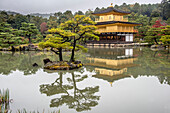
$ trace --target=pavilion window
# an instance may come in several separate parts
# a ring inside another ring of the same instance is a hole
[[[113,19],[111,18],[113,17],[109,16],[109,20]]]
[[[125,29],[125,27],[122,27],[122,31],[126,30]]]
[[[130,27],[130,31],[132,31],[132,27]]]
[[[103,20],[103,17],[100,17],[101,20]]]
[[[128,28],[130,27],[126,26],[126,30],[130,29]]]
[[[113,16],[113,19],[115,19],[115,16]]]

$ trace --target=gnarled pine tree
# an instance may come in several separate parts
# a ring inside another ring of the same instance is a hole
[[[40,42],[39,44],[39,48],[40,47],[44,49],[45,48],[49,48],[50,46],[51,50],[51,51],[55,52],[55,55],[56,53],[59,57],[59,61],[63,61],[62,50],[63,49],[69,49],[70,45],[70,43],[63,40],[63,38],[59,37],[49,34],[45,39],[45,41],[44,42]]]
[[[73,19],[69,20],[64,23],[63,23],[58,27],[60,28],[54,28],[50,30],[49,31],[53,34],[58,34],[62,39],[63,37],[64,42],[70,42],[72,47],[72,51],[71,55],[70,62],[74,62],[75,61],[74,57],[76,48],[79,48],[84,49],[84,47],[80,45],[79,46],[80,42],[83,42],[89,39],[94,39],[98,40],[100,38],[95,34],[98,34],[98,32],[96,32],[96,28],[97,29],[95,25],[95,22],[90,19],[89,17],[85,17],[84,15],[76,15]]]

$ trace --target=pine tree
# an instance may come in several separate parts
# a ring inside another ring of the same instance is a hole
[[[22,23],[22,27],[20,28],[23,32],[23,35],[26,36],[24,37],[29,39],[29,43],[31,44],[31,40],[32,36],[34,36],[38,34],[38,30],[36,26],[35,25],[30,23],[24,23],[26,22]]]
[[[19,35],[21,31],[19,31],[15,29],[14,29],[9,25],[11,24],[4,23],[0,23],[0,47],[5,48],[11,47],[13,52],[14,50],[15,52],[15,50],[14,46],[17,45],[22,44],[24,43],[24,39],[22,39]]]
[[[51,52],[52,51],[59,56],[59,61],[63,61],[62,50],[65,49],[69,49],[70,45],[70,43],[68,42],[66,42],[63,40],[64,39],[58,36],[55,36],[51,34],[46,37],[44,42],[40,42],[39,45],[39,47],[44,48],[42,49],[47,48],[51,48]]]

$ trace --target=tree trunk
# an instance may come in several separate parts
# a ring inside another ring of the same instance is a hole
[[[12,50],[10,51],[15,51],[15,50],[14,46],[11,46]]]
[[[28,35],[29,43],[30,45],[31,43],[31,35]]]
[[[72,52],[70,60],[70,62],[74,62],[75,61],[74,57],[76,44],[76,40],[74,40]]]
[[[58,48],[58,51],[56,51],[52,48],[51,47],[51,51],[58,55],[59,57],[59,61],[63,61],[62,52],[62,48]]]
[[[76,96],[76,92],[77,88],[76,83],[74,72],[72,74],[73,85],[74,89],[74,98]]]
[[[59,79],[60,77],[59,81],[60,79],[59,85],[60,83],[60,87],[62,87],[63,79],[62,81],[63,76],[61,72],[60,71],[60,75]]]
[[[29,38],[29,44],[31,44],[31,38],[29,36],[28,40]]]
[[[157,45],[158,43],[156,39],[155,37],[154,40],[156,43]]]
[[[62,52],[62,48],[59,48],[59,55],[58,53],[59,57],[59,60],[62,61],[63,61]]]

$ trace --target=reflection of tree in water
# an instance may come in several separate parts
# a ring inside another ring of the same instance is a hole
[[[35,55],[38,53],[33,52],[29,52],[25,54],[24,55],[24,56],[21,60],[21,62],[17,69],[20,71],[21,71],[25,74],[23,75],[28,75],[35,74],[38,70],[38,69],[42,67],[43,63],[42,62],[44,57],[45,59],[46,55],[40,55],[42,54],[38,55]],[[31,66],[35,63],[36,63],[40,66],[36,67]]]
[[[51,102],[50,107],[58,107],[64,105],[62,104],[66,104],[70,109],[76,109],[76,111],[80,112],[82,111],[91,110],[91,107],[96,107],[94,106],[98,105],[98,101],[100,97],[94,94],[99,91],[99,86],[91,87],[86,87],[82,89],[78,88],[78,86],[77,84],[82,81],[88,77],[87,75],[77,75],[73,72],[72,72],[70,77],[65,80],[67,80],[67,84],[64,84],[63,81],[63,75],[62,73],[58,73],[60,74],[58,79],[53,83],[52,84],[48,84],[40,85],[40,92],[43,93],[47,94],[47,96],[50,96],[58,94],[63,94],[58,98],[52,99]]]
[[[132,75],[136,78],[139,75],[144,76],[142,75],[148,76],[152,75],[158,77],[158,78],[160,82],[161,83],[165,83],[170,85],[170,61],[168,52],[164,50],[160,51],[153,51],[148,48],[144,48],[138,57],[138,60],[134,63],[137,63],[141,66],[129,68],[128,73]]]
[[[48,55],[48,52],[47,54],[40,52],[14,52],[16,53],[8,52],[0,52],[0,74],[7,75],[8,75],[14,71],[18,70],[24,73],[24,75],[26,75],[35,74],[38,70],[39,69],[43,66],[43,59],[49,57],[51,59],[53,59],[54,56],[52,55]],[[36,63],[40,66],[36,67],[31,66],[35,63]]]
[[[8,53],[0,52],[0,60],[1,58],[0,63],[0,74],[8,75],[9,74],[13,71],[15,71],[19,65],[20,61],[21,63],[20,59],[22,59],[22,56],[18,55],[17,54],[16,56],[14,52]]]
[[[58,60],[57,56],[49,52],[44,52],[46,53],[42,52],[32,51],[24,51],[26,52],[22,51],[24,52],[0,52],[0,74],[7,75],[8,75],[14,71],[18,70],[24,73],[24,75],[28,75],[35,74],[38,70],[39,69],[43,67],[44,63],[43,64],[43,59],[48,58],[53,61],[55,61],[57,58]],[[79,54],[75,56],[77,57],[78,55],[78,58],[83,59],[82,57],[84,57],[83,55],[79,53]],[[68,53],[64,53],[64,59],[67,59],[68,55],[69,57]],[[35,63],[36,63],[40,66],[36,67],[31,66]]]

